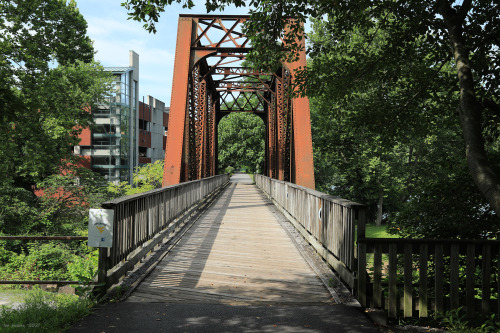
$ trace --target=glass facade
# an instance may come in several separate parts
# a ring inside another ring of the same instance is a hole
[[[93,111],[93,117],[96,124],[92,131],[91,165],[93,170],[100,173],[109,181],[116,183],[124,181],[130,182],[133,168],[137,165],[136,157],[137,153],[136,148],[137,135],[136,131],[137,105],[137,81],[132,80],[132,72],[133,68],[124,68],[123,71],[113,71],[115,93],[107,97],[104,103]]]

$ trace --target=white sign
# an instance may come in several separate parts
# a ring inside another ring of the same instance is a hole
[[[114,210],[105,209],[90,209],[89,215],[88,234],[88,246],[93,247],[105,247],[109,248],[112,247],[113,229]]]

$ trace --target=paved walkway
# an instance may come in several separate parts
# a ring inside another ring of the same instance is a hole
[[[154,331],[171,332],[300,332],[376,332],[375,328],[359,310],[334,303],[331,294],[301,255],[288,235],[275,218],[268,202],[246,174],[236,174],[231,178],[232,183],[205,214],[199,219],[174,248],[132,294],[125,302],[106,305],[73,327],[69,332],[111,332],[115,331],[134,332]]]

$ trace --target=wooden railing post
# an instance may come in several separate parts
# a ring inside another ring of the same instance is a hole
[[[95,290],[94,294],[99,297],[103,297],[106,292],[107,286],[107,252],[108,248],[99,248],[98,263],[98,269],[97,280],[98,284]]]
[[[357,268],[358,292],[357,290],[358,300],[363,307],[367,307],[367,300],[366,287],[367,283],[366,274],[366,244],[364,241],[366,235],[365,228],[366,228],[365,211],[364,207],[358,207],[358,215],[357,238],[357,257],[358,263]]]
[[[230,177],[226,174],[157,189],[142,193],[111,200],[102,204],[102,208],[115,210],[115,217],[113,229],[113,245],[110,249],[104,248],[99,248],[98,277],[98,282],[102,290],[97,292],[105,293],[107,288],[115,283],[143,257],[163,239],[159,235],[169,233],[176,228],[182,219],[178,219],[187,211],[196,209],[205,197],[228,182]],[[188,214],[182,218],[188,218]]]

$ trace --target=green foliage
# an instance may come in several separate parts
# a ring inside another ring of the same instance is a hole
[[[0,195],[0,202],[5,204],[0,211],[0,233],[11,235],[76,235],[82,230],[87,230],[88,209],[98,207],[102,202],[111,198],[111,194],[107,192],[104,177],[90,170],[69,165],[63,172],[49,176],[37,184],[37,196],[32,192],[5,182],[0,186],[3,190]]]
[[[137,168],[134,173],[133,178],[133,182],[135,186],[140,187],[145,191],[147,191],[158,188],[162,187],[163,172],[164,164],[164,160],[158,160],[153,163],[149,163]]]
[[[17,1],[0,1],[0,28],[2,35],[0,46],[0,142],[0,167],[5,179],[13,179],[15,187],[22,187],[29,190],[32,185],[50,175],[58,172],[60,167],[73,159],[69,147],[78,144],[78,135],[82,128],[91,124],[92,118],[89,110],[110,91],[110,74],[103,71],[102,67],[92,61],[93,57],[92,41],[86,34],[87,24],[76,8],[75,3],[57,0]]]
[[[108,183],[108,191],[113,194],[114,197],[118,197],[145,192],[162,187],[163,172],[164,164],[164,160],[157,160],[156,162],[137,167],[134,171],[133,178],[133,186],[132,186],[126,182],[122,182],[118,184]]]
[[[66,243],[30,243],[25,246],[20,254],[2,248],[0,251],[0,262],[1,266],[0,275],[0,279],[11,280],[69,280],[86,282],[92,281],[97,272],[98,258],[98,250],[89,248],[85,242],[76,247]]]
[[[192,0],[124,0],[126,1],[120,4],[130,11],[128,14],[130,19],[140,22],[145,22],[144,27],[148,32],[156,33],[155,23],[158,22],[161,13],[165,11],[165,7],[174,3],[182,4],[182,8],[190,9],[195,6],[195,2]],[[245,6],[245,0],[216,0],[214,1],[206,1],[206,8],[208,12],[218,9],[222,10],[228,5],[233,4],[237,7]]]
[[[490,237],[498,231],[500,223],[493,213],[500,214],[499,158],[500,70],[499,35],[500,7],[496,1],[465,1],[461,3],[445,1],[355,1],[258,0],[249,2],[251,17],[245,24],[254,50],[247,56],[257,69],[273,69],[282,61],[291,59],[301,46],[295,40],[299,26],[307,18],[312,19],[314,32],[308,35],[309,66],[298,73],[294,83],[300,92],[313,99],[313,133],[316,174],[319,189],[368,204],[370,216],[392,220],[404,235],[451,237]],[[128,0],[125,4],[133,18],[145,22],[151,31],[162,10],[173,1],[166,0]],[[207,10],[222,9],[228,4],[244,5],[241,1],[219,0],[205,2]],[[384,216],[380,216],[377,206],[383,200]],[[471,230],[461,231],[467,223],[474,226]],[[295,18],[287,27],[285,18]],[[292,54],[283,52],[283,44]],[[185,4],[190,8],[194,3],[190,1]],[[468,165],[462,163],[467,156]]]
[[[28,294],[24,302],[17,308],[10,308],[3,306],[0,309],[0,327],[3,332],[59,332],[67,328],[73,323],[89,314],[94,302],[88,298],[79,298],[78,296],[65,294],[55,294],[41,291],[40,289],[35,289]]]
[[[367,224],[366,227],[366,238],[397,238],[397,236],[388,233],[387,230],[387,226],[383,225],[381,226],[377,226],[373,224]]]
[[[229,166],[224,169],[224,173],[232,175],[234,172],[235,168],[231,166]]]
[[[248,167],[250,172],[262,172],[265,155],[265,141],[264,143],[265,127],[263,121],[253,114],[241,112],[243,113],[232,113],[226,116],[220,121],[218,131],[218,140],[219,168],[224,169],[230,166],[238,169],[245,166]]]
[[[86,205],[93,201],[88,190],[84,200],[81,196],[68,206],[68,200],[62,196],[57,199],[48,194],[40,200],[33,193],[37,186],[52,194],[56,193],[60,187],[68,189],[68,184],[75,180],[70,177],[59,176],[63,169],[78,162],[77,157],[72,154],[70,147],[78,144],[80,131],[92,123],[91,109],[110,91],[110,74],[103,71],[102,67],[93,61],[93,51],[92,42],[86,34],[87,24],[78,11],[74,1],[48,0],[30,1],[0,1],[0,29],[2,33],[0,40],[0,205],[0,232],[11,234],[45,233],[54,234],[55,230],[65,233],[80,229],[85,221],[76,206]],[[76,208],[67,210],[63,217],[62,207]],[[85,192],[85,187],[78,190]]]
[[[500,323],[497,319],[495,314],[493,314],[485,320],[481,320],[479,321],[475,318],[469,321],[466,316],[462,308],[460,308],[453,310],[447,312],[441,319],[441,324],[448,330],[452,332],[466,333],[489,333],[498,332],[500,328]]]
[[[384,26],[375,22],[353,26],[351,31],[339,31],[342,21],[330,17],[329,21],[313,20],[313,33],[309,35],[311,48],[309,69],[312,121],[317,186],[321,190],[367,204],[370,219],[374,220],[381,195],[383,195],[383,218],[391,223],[391,231],[405,237],[481,238],[494,236],[499,229],[498,221],[470,178],[464,159],[465,154],[458,119],[453,111],[457,93],[450,83],[454,80],[453,67],[445,61],[440,64],[435,61],[436,51],[428,47],[426,39],[416,39],[399,53],[393,53],[394,42]],[[388,12],[385,19],[394,22],[393,30],[399,23]],[[495,157],[498,153],[496,147],[491,146],[490,153]],[[340,40],[331,39],[332,35],[343,36]]]
[[[31,226],[35,224],[38,218],[37,199],[33,192],[20,187],[13,186],[13,179],[4,179],[4,181],[0,180],[0,233],[8,234],[10,232],[16,233],[20,230],[31,229]]]
[[[60,244],[47,243],[43,244],[32,243],[28,247],[28,254],[23,253],[16,255],[13,253],[8,263],[2,268],[2,274],[6,279],[25,280],[67,280],[69,276],[67,272],[67,263],[71,260],[72,256],[67,246]]]

